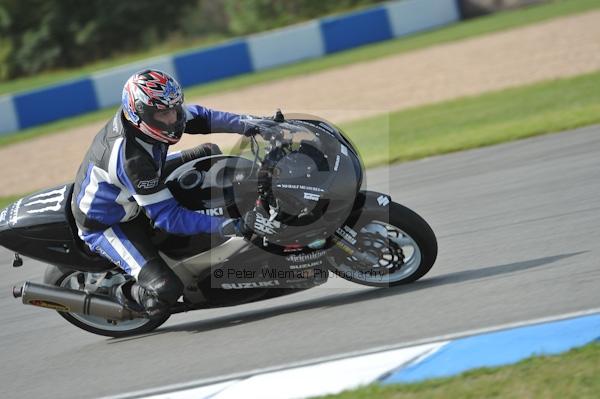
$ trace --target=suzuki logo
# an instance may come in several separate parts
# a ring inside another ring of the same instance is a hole
[[[223,208],[211,208],[213,209],[209,209],[199,210],[195,212],[200,213],[209,216],[222,216],[224,215],[224,211]]]
[[[380,206],[387,206],[390,202],[389,198],[387,196],[383,195],[382,195],[377,198],[377,201]]]
[[[279,280],[272,280],[268,281],[249,282],[233,283],[227,283],[221,284],[221,288],[229,290],[230,289],[242,289],[259,288],[263,288],[272,287],[280,285]]]
[[[23,204],[23,207],[30,207],[36,205],[43,205],[43,207],[36,209],[30,209],[25,212],[32,214],[36,213],[40,213],[48,211],[58,211],[62,209],[61,205],[65,198],[67,186],[64,186],[63,188],[35,195],[28,198],[29,202]]]

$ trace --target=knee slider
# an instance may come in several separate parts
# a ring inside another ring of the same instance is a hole
[[[160,259],[152,259],[146,263],[140,272],[137,279],[139,285],[145,289],[155,293],[159,300],[172,304],[176,302],[183,292],[183,284],[174,272]]]

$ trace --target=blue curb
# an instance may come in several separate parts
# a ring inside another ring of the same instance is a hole
[[[577,347],[585,345],[599,339],[600,329],[600,314],[588,316],[485,334],[456,340],[451,342],[429,357],[422,361],[404,368],[390,375],[380,382],[386,384],[415,382],[427,379],[452,376],[474,368],[501,366],[514,363],[534,355],[552,355],[561,353]]]

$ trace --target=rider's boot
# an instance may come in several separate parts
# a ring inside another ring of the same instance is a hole
[[[183,284],[171,269],[161,260],[150,260],[142,269],[137,277],[137,281],[131,280],[117,287],[115,291],[115,296],[122,305],[132,310],[147,314],[151,318],[159,317],[168,312],[170,307],[176,303],[183,291]]]

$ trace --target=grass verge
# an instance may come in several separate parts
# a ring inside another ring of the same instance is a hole
[[[410,109],[342,125],[359,150],[367,167],[410,160],[457,151],[485,146],[552,132],[575,128],[600,122],[600,71],[578,77],[552,81]],[[14,199],[0,198],[0,205]]]
[[[299,76],[360,62],[364,62],[393,55],[412,51],[436,45],[527,25],[555,18],[584,12],[600,8],[600,3],[596,0],[556,0],[545,4],[532,6],[527,8],[502,12],[466,21],[435,30],[421,33],[412,36],[395,39],[331,55],[321,58],[263,71],[257,72],[199,86],[186,90],[186,96],[198,96],[211,94],[295,76]]]
[[[480,95],[397,112],[342,125],[360,151],[366,166],[371,166],[411,160],[446,153],[480,147],[552,132],[575,128],[600,122],[600,71],[572,78],[557,80]]]
[[[600,3],[596,0],[556,0],[549,3],[513,11],[502,12],[456,24],[437,30],[375,44],[313,60],[236,77],[186,89],[186,94],[188,98],[233,90],[275,80],[312,73],[319,71],[370,60],[426,47],[526,25],[550,19],[600,8]],[[84,115],[66,119],[40,126],[23,130],[17,133],[0,136],[0,146],[26,140],[40,135],[58,132],[88,123],[100,121],[110,116],[116,108],[109,108]],[[87,67],[70,74],[43,74],[33,78],[17,80],[0,84],[0,94],[14,91],[31,89],[47,83],[69,78],[75,78],[93,72],[94,67]],[[120,60],[124,62],[133,60],[128,57]],[[101,63],[103,68],[109,64]]]
[[[488,398],[528,398],[532,399],[597,398],[600,391],[600,343],[596,342],[560,355],[530,358],[513,365],[496,368],[487,368],[470,371],[455,377],[432,380],[420,383],[383,386],[375,385],[321,398],[334,399],[357,399],[376,398],[380,399],[443,398],[471,399]]]
[[[116,112],[117,107],[112,107],[70,118],[60,120],[50,123],[22,130],[18,133],[12,134],[0,135],[0,147],[24,141],[44,135],[63,132],[63,131],[88,124],[104,121],[108,121],[111,116]]]
[[[22,197],[21,195],[17,196],[1,197],[0,198],[0,211],[6,207],[8,205]]]

